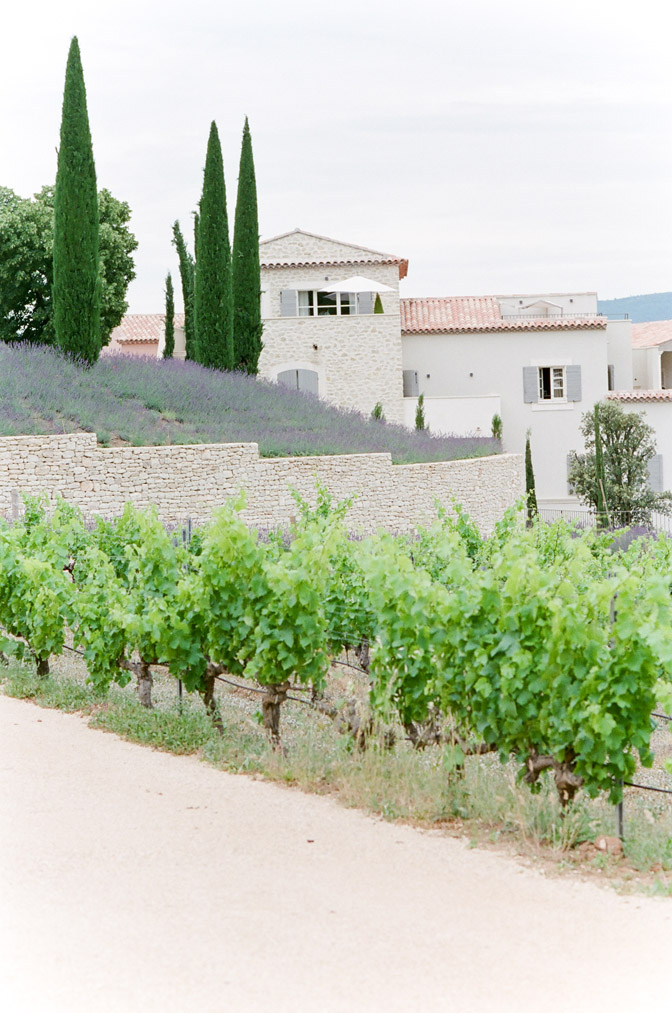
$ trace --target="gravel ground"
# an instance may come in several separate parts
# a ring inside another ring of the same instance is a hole
[[[477,850],[440,834],[381,822],[321,798],[208,768],[195,759],[156,752],[89,729],[82,718],[0,696],[0,737],[3,744],[0,783],[0,859],[3,869],[0,938],[0,1003],[12,1013],[50,1013],[221,1010],[436,1010],[571,1013],[605,1008],[638,1009],[653,1001],[664,1008],[669,992],[667,964],[672,917],[671,901],[618,896],[584,882],[547,878],[507,857]]]

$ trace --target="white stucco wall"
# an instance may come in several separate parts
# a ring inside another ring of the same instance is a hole
[[[544,301],[550,303],[549,312],[552,316],[554,306],[558,306],[563,315],[580,314],[597,314],[597,292],[586,292],[584,293],[546,293],[502,295],[496,296],[503,316],[514,314],[527,314],[532,311],[527,308],[532,304]]]
[[[501,415],[501,398],[497,395],[486,395],[479,397],[424,397],[424,413],[427,426],[432,433],[438,435],[481,436],[490,436],[492,429],[492,419],[495,414]],[[418,398],[407,396],[404,400],[404,424],[409,428],[414,428]]]
[[[633,379],[632,320],[626,320],[609,320],[607,324],[607,339],[608,363],[614,365],[614,390],[632,390]]]
[[[319,396],[334,404],[369,415],[377,401],[382,403],[388,421],[403,422],[403,398],[398,265],[377,263],[315,267],[262,267],[262,308],[265,315],[263,338],[264,345],[259,362],[260,376],[275,380],[279,372],[294,368],[311,368],[319,374]],[[384,313],[346,316],[282,317],[280,310],[281,289],[316,290],[354,275],[358,274],[391,287],[393,291],[380,293]]]
[[[418,370],[420,392],[427,398],[464,396],[475,397],[496,393],[500,395],[504,450],[518,454],[524,451],[526,431],[530,429],[537,493],[541,499],[561,499],[567,496],[567,456],[570,451],[583,449],[583,440],[579,428],[582,414],[607,392],[607,343],[605,329],[573,330],[556,331],[476,333],[432,335],[403,335],[403,368]],[[572,403],[525,403],[523,392],[523,366],[562,366],[581,365],[582,401]]]
[[[647,423],[655,429],[656,452],[662,456],[662,470],[663,490],[672,491],[672,402],[653,402],[635,403],[619,402],[625,410],[641,414]]]

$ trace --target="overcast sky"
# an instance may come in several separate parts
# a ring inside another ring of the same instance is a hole
[[[65,67],[70,38],[77,34],[82,52],[98,184],[130,204],[139,245],[129,299],[131,312],[161,312],[166,270],[178,276],[170,224],[178,217],[187,233],[199,198],[210,121],[216,119],[222,141],[232,223],[243,117],[249,115],[257,170],[261,234],[265,238],[297,227],[410,258],[403,295],[448,295],[597,290],[602,298],[672,290],[672,82],[667,5],[660,0],[405,0],[346,0],[326,5],[307,0],[243,0],[237,4],[184,0],[117,0],[113,5],[87,0],[40,0],[3,9],[0,69],[0,182],[26,197],[54,179]]]

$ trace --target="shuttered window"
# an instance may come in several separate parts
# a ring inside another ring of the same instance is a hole
[[[371,292],[352,293],[342,292],[332,293],[315,290],[306,290],[284,289],[280,291],[280,313],[282,317],[327,316],[344,316],[373,314],[375,305],[375,294]]]
[[[419,393],[418,372],[413,370],[403,370],[403,397],[417,397]]]
[[[660,454],[655,454],[649,461],[647,466],[648,472],[649,485],[652,491],[658,493],[664,491],[663,480],[663,456]]]
[[[523,367],[523,394],[525,403],[580,402],[582,397],[581,368],[578,364],[566,366],[535,366]]]
[[[305,369],[291,369],[280,372],[277,377],[277,382],[281,385],[289,388],[293,390],[299,390],[318,395],[318,375],[316,371]]]

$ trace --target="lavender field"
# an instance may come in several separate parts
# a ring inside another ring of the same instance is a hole
[[[208,370],[194,363],[119,356],[105,356],[92,368],[84,370],[54,350],[43,346],[0,345],[0,436],[93,431],[102,445],[156,445],[202,443],[256,442],[263,457],[388,451],[396,463],[423,462],[481,456],[500,452],[500,442],[490,438],[434,437],[425,432],[411,432],[400,426],[373,421],[355,412],[331,408],[311,395],[292,391],[246,375]]]

